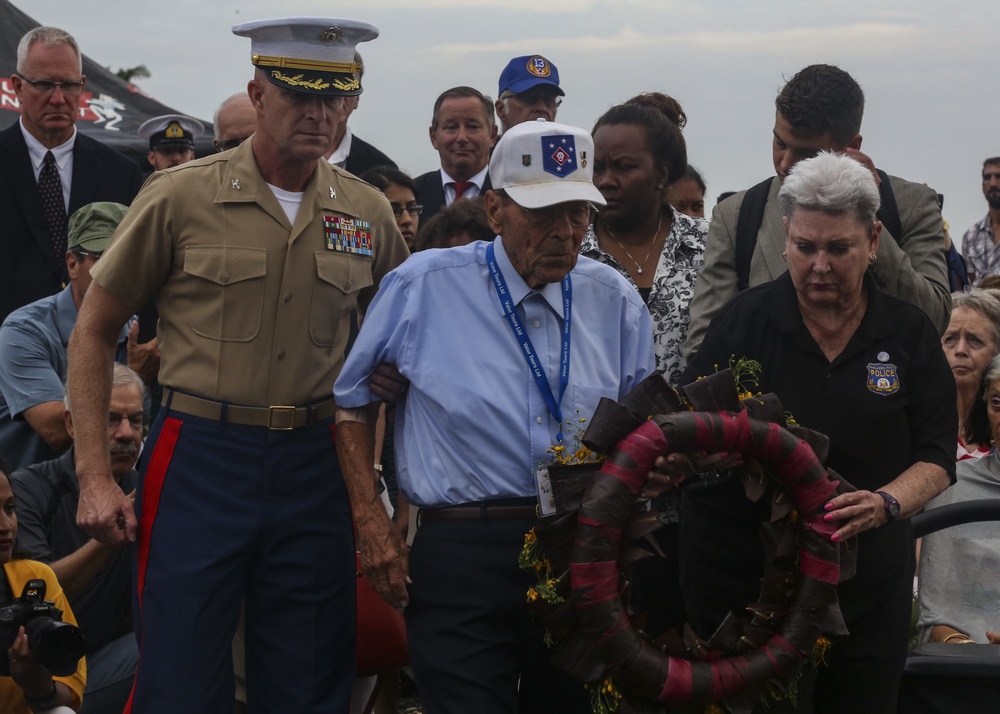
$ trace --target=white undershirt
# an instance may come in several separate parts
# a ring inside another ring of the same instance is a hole
[[[290,192],[268,183],[267,184],[274,194],[289,220],[290,224],[294,225],[296,217],[304,196],[304,192]]]

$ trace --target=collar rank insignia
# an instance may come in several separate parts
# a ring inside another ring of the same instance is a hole
[[[900,388],[900,380],[897,371],[896,365],[889,363],[869,363],[867,366],[868,373],[867,378],[867,386],[868,390],[875,394],[882,396],[887,396],[898,392]]]
[[[323,216],[323,226],[326,248],[328,250],[372,257],[372,244],[371,227],[369,222],[340,216]]]
[[[541,137],[543,166],[544,170],[549,173],[560,177],[567,176],[576,170],[575,139],[572,135],[550,135]]]

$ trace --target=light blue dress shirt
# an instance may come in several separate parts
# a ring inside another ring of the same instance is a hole
[[[0,327],[0,452],[14,470],[58,456],[23,418],[23,413],[30,408],[46,402],[62,401],[65,393],[64,384],[68,367],[67,346],[79,313],[73,299],[71,286],[67,285],[61,292],[26,305],[11,313]],[[123,364],[127,361],[127,340],[133,317],[123,326],[115,359]]]
[[[500,304],[486,264],[487,241],[461,247],[417,253],[384,278],[333,390],[339,407],[358,408],[376,400],[368,388],[368,377],[379,362],[392,362],[411,383],[397,414],[395,445],[399,487],[413,505],[435,507],[481,500],[536,495],[534,474],[539,465],[553,460],[549,452],[560,427],[548,410]],[[569,383],[562,400],[565,446],[574,448],[602,396],[618,400],[654,371],[651,318],[636,290],[616,270],[581,256],[572,273],[572,320]],[[561,283],[551,283],[536,291],[529,288],[513,267],[499,237],[494,242],[497,261],[553,391],[557,396],[563,315]]]

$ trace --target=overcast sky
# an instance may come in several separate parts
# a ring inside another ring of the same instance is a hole
[[[441,91],[461,83],[474,86],[495,98],[500,70],[512,56],[542,53],[558,67],[566,96],[558,120],[589,129],[604,110],[642,91],[663,91],[680,100],[689,118],[686,134],[690,160],[707,177],[710,207],[719,192],[745,188],[774,173],[769,154],[775,95],[786,79],[807,64],[823,62],[841,66],[857,79],[867,95],[862,147],[886,172],[930,185],[946,196],[944,213],[956,238],[986,213],[978,177],[984,157],[1000,155],[1000,87],[997,77],[999,3],[995,0],[801,0],[797,2],[714,0],[683,2],[667,0],[369,0],[340,2],[235,0],[13,0],[16,5],[39,22],[69,30],[93,61],[115,68],[146,64],[153,76],[138,83],[145,92],[181,112],[209,120],[221,99],[244,88],[252,73],[248,40],[230,34],[234,23],[285,15],[345,17],[369,21],[381,29],[381,37],[361,46],[366,68],[361,106],[351,119],[352,132],[376,145],[414,176],[439,165],[426,135],[433,101]]]

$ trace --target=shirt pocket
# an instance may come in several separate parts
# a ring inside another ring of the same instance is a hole
[[[193,246],[185,249],[184,273],[196,278],[189,321],[192,331],[202,337],[223,342],[247,342],[253,340],[259,332],[262,319],[265,277],[267,272],[267,249],[229,246]]]
[[[334,251],[315,251],[316,275],[310,309],[310,335],[314,344],[325,347],[331,347],[338,343],[338,334],[342,335],[341,341],[345,340],[347,332],[340,329],[356,306],[359,291],[373,285],[372,262],[369,257]]]
[[[567,426],[565,422],[569,422],[569,433],[564,432],[564,437],[568,439],[570,435],[581,437],[590,425],[594,414],[602,398],[607,398],[617,402],[618,396],[618,388],[612,387],[574,385],[572,389],[572,398],[571,403],[567,405],[564,399],[563,412],[564,430]]]

